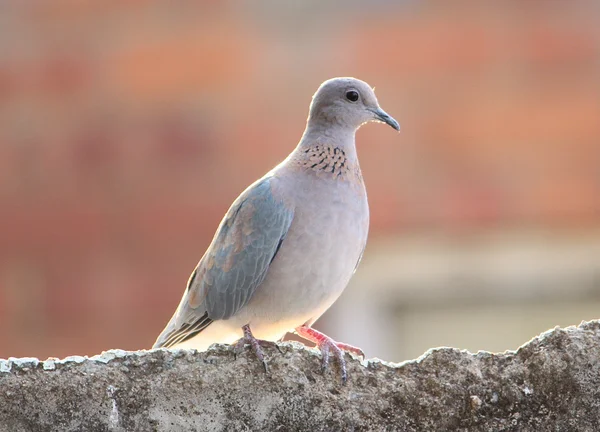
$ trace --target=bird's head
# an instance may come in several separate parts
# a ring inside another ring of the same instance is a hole
[[[368,122],[373,121],[382,122],[399,131],[400,127],[397,121],[380,108],[373,89],[365,82],[355,78],[348,77],[332,78],[322,83],[314,95],[310,107],[308,122],[315,124],[334,124],[355,129]]]

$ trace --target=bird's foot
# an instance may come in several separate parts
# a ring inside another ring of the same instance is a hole
[[[347,380],[347,374],[346,363],[344,357],[344,351],[350,352],[357,355],[364,357],[364,352],[359,348],[347,344],[339,343],[326,335],[318,331],[307,326],[301,326],[295,329],[298,335],[315,343],[321,352],[322,356],[322,368],[324,372],[328,368],[331,355],[333,354],[338,363],[341,370],[342,380],[345,384]]]
[[[268,341],[264,341],[256,339],[251,332],[249,324],[242,326],[243,333],[243,337],[236,342],[234,346],[234,351],[236,355],[243,351],[246,344],[249,344],[256,356],[262,364],[264,368],[265,372],[268,372],[268,368],[263,351],[262,350],[261,345],[266,346],[270,344]]]

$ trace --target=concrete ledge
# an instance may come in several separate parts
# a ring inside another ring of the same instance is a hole
[[[271,373],[265,374],[250,351],[236,357],[229,346],[216,346],[203,353],[181,350],[162,350],[131,352],[113,350],[91,358],[73,357],[62,360],[12,359],[0,361],[0,430],[13,432],[28,431],[244,431],[252,430],[309,431],[377,431],[388,430],[411,431],[527,431],[560,430],[596,431],[600,422],[600,321],[592,321],[578,326],[548,331],[513,352],[494,354],[483,352],[475,354],[448,348],[431,350],[416,360],[396,365],[374,360],[362,363],[348,356],[349,382],[342,386],[335,368],[323,375],[320,371],[320,358],[316,351],[288,343],[266,350]]]

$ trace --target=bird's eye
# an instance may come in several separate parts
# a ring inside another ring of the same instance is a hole
[[[359,95],[357,91],[353,90],[348,90],[345,95],[348,100],[352,102],[355,102],[359,99]]]

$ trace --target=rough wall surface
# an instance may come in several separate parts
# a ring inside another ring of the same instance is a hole
[[[283,344],[267,350],[270,371],[267,375],[250,352],[235,356],[230,347],[217,346],[204,353],[181,350],[159,350],[144,352],[109,351],[93,358],[73,357],[63,360],[12,359],[0,361],[0,430],[13,432],[30,431],[294,431],[568,431],[596,431],[600,422],[600,320],[564,329],[557,328],[540,335],[514,352],[495,354],[481,352],[474,354],[449,348],[431,350],[416,360],[395,365],[373,360],[362,362],[348,357],[350,380],[343,386],[335,369],[321,374],[319,356],[315,350],[302,348],[297,344]]]

